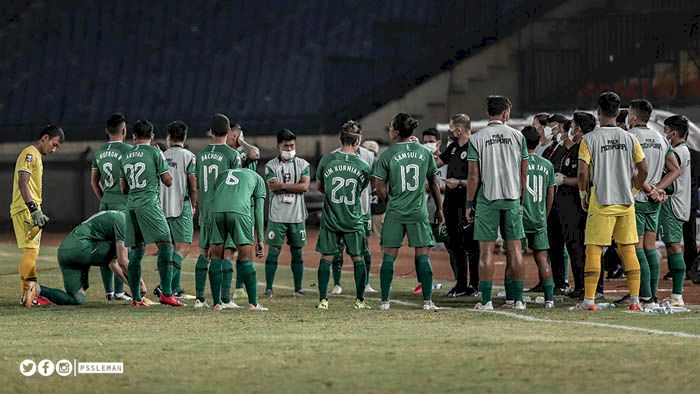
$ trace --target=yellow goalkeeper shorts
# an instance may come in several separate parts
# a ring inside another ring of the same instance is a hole
[[[28,235],[31,231],[33,227],[33,222],[30,214],[28,210],[23,210],[12,216],[12,221],[18,247],[24,249],[26,248],[31,249],[40,249],[41,231],[32,239],[27,239]]]
[[[618,245],[637,244],[638,238],[636,226],[636,218],[634,210],[627,214],[619,216],[607,216],[589,213],[587,219],[585,231],[585,245],[593,245],[606,246],[610,245],[613,238]]]

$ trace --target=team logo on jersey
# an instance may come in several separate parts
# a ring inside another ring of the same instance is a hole
[[[248,157],[247,153],[244,152],[240,154],[241,158],[241,160],[245,162],[248,158]]]
[[[467,154],[467,152],[462,152],[460,155],[460,159],[463,160],[466,158]]]
[[[33,155],[30,153],[28,153],[25,158],[25,162],[31,163],[33,160]]]
[[[268,238],[269,240],[273,240],[275,239],[275,235],[274,231],[270,231],[268,234]]]

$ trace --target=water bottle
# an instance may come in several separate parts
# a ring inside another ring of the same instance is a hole
[[[504,297],[506,296],[506,292],[504,291],[498,291],[497,293],[497,297]]]
[[[544,304],[545,302],[545,298],[541,296],[537,296],[535,299],[535,303],[540,304]]]
[[[532,300],[530,296],[523,296],[522,299],[523,297],[523,302],[526,303],[531,302]]]
[[[596,306],[599,309],[609,309],[617,307],[612,303],[597,303]]]
[[[444,286],[443,285],[442,283],[436,283],[432,285],[432,289],[435,290],[440,289]]]

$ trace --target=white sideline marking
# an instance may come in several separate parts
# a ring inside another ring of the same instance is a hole
[[[399,305],[417,307],[422,307],[422,305],[415,303],[403,301],[399,300],[391,299],[391,303]],[[280,285],[273,285],[273,287],[285,290],[294,290],[294,288],[292,287]],[[336,297],[352,299],[356,299],[354,296],[341,294],[339,295],[333,295],[334,299]],[[365,297],[366,300],[377,301],[381,301],[380,298],[369,297]],[[318,291],[314,289],[303,289],[308,292],[318,293]],[[258,285],[263,287],[267,284],[258,281]],[[442,308],[439,309],[452,309],[450,308]]]

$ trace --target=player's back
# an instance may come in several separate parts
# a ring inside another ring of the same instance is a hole
[[[660,181],[663,175],[665,164],[665,160],[667,155],[671,150],[670,144],[666,140],[660,133],[644,126],[637,126],[628,131],[636,137],[640,144],[644,153],[647,164],[648,172],[647,180],[644,182],[654,185]],[[637,196],[636,201],[645,202],[648,200],[645,192],[642,189]]]
[[[526,191],[522,199],[523,209],[523,223],[526,231],[530,231],[546,229],[546,218],[547,192],[549,187],[554,185],[554,168],[551,162],[536,154],[530,154],[528,157],[527,184]]]
[[[116,240],[124,240],[125,228],[125,215],[122,211],[109,210],[101,211],[93,215],[74,228],[62,244],[63,249],[71,246],[70,245],[80,241],[101,242],[116,242]]]
[[[121,161],[126,153],[132,150],[133,146],[120,141],[112,141],[101,146],[96,152],[92,165],[92,169],[98,170],[100,174],[100,182],[103,188],[104,194],[121,194],[119,183],[119,179],[121,175]]]
[[[133,209],[142,207],[152,204],[160,204],[159,198],[160,186],[160,176],[169,171],[162,152],[156,147],[151,146],[147,144],[138,144],[130,151],[125,154],[121,162],[122,173],[121,177],[125,179],[129,188],[127,200],[127,205],[129,209]]]
[[[634,168],[634,160],[636,147],[640,144],[634,136],[619,127],[598,127],[593,131],[584,135],[581,149],[587,149],[587,153],[590,157],[590,163],[592,170],[592,185],[595,189],[596,202],[600,205],[630,205],[634,203],[634,198],[631,191]]]
[[[264,198],[266,193],[266,188],[265,183],[261,176],[254,171],[243,168],[225,170],[217,179],[213,191],[213,200],[210,209],[210,213],[232,212],[250,216],[252,217],[251,202],[251,198]]]
[[[493,122],[472,135],[469,142],[473,148],[468,155],[469,160],[478,162],[482,185],[480,189],[480,194],[490,201],[501,200],[518,200],[521,196],[521,161],[527,157],[527,150],[523,135],[518,131],[500,122]]]
[[[168,164],[173,179],[170,187],[161,184],[160,197],[161,202],[166,218],[178,217],[182,214],[183,204],[184,200],[188,198],[189,186],[188,179],[188,175],[195,172],[196,159],[194,154],[190,151],[184,148],[175,145],[164,152],[165,159]]]
[[[205,218],[209,211],[209,207],[212,200],[212,191],[215,185],[218,176],[227,170],[240,167],[240,158],[239,154],[236,150],[225,144],[210,144],[197,154],[196,161],[196,176],[198,181],[199,197],[200,218]]]
[[[361,196],[369,183],[370,167],[358,154],[336,151],[322,157],[317,170],[317,179],[322,180],[324,187],[324,204],[321,225],[332,231],[348,233],[363,230],[363,214]]]
[[[379,158],[373,175],[379,179],[383,179],[389,188],[386,216],[399,223],[413,223],[419,221],[427,220],[428,216],[425,193],[427,178],[436,175],[437,171],[431,151],[417,142],[401,142],[395,144],[385,151]]]

